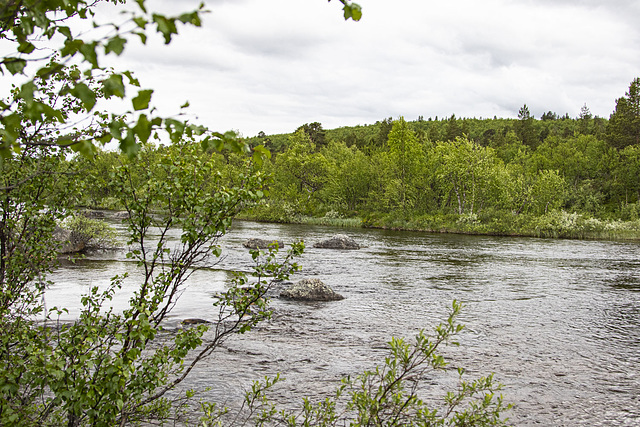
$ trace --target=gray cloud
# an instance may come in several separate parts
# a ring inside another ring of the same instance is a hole
[[[639,1],[554,1],[460,0],[436,3],[413,0],[395,3],[384,0],[360,0],[365,15],[359,23],[343,22],[338,1],[310,0],[299,1],[219,0],[208,3],[212,12],[206,16],[202,29],[185,29],[171,46],[132,49],[123,62],[138,70],[143,81],[157,89],[153,99],[162,110],[171,111],[177,103],[190,99],[193,113],[204,124],[221,130],[236,129],[249,136],[261,130],[270,133],[289,132],[305,122],[320,121],[326,128],[371,123],[386,117],[403,115],[411,120],[419,116],[514,117],[525,102],[537,117],[549,110],[576,116],[585,102],[594,114],[609,116],[616,98],[623,95],[632,79],[640,74],[640,31],[630,17],[639,17]],[[188,9],[197,6],[197,2],[171,2],[164,0],[157,3],[163,7]]]

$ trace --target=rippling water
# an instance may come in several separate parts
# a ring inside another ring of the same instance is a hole
[[[466,304],[460,319],[467,326],[460,337],[461,347],[445,350],[453,365],[466,367],[470,377],[495,372],[495,379],[505,385],[503,394],[515,407],[508,416],[515,425],[589,425],[640,425],[640,244],[630,243],[450,235],[238,222],[222,242],[226,257],[213,269],[197,271],[191,278],[189,287],[172,314],[173,321],[191,317],[211,318],[211,295],[227,287],[230,269],[249,270],[252,260],[241,244],[250,237],[273,238],[289,243],[303,238],[308,246],[301,260],[304,269],[293,278],[317,277],[347,298],[339,302],[308,304],[273,299],[274,317],[246,335],[233,337],[216,356],[198,368],[190,380],[189,387],[212,387],[210,397],[232,404],[241,398],[241,389],[255,379],[280,372],[287,379],[277,391],[277,400],[289,405],[307,395],[318,397],[334,390],[340,376],[356,374],[381,362],[385,354],[385,343],[393,336],[412,337],[419,329],[430,329],[445,318],[453,298]],[[77,313],[79,296],[93,285],[104,285],[114,275],[130,269],[135,280],[135,269],[124,261],[123,252],[95,253],[74,264],[66,264],[50,278],[56,283],[47,293],[47,306],[64,305],[70,308],[70,317]],[[365,247],[354,252],[311,248],[314,242],[338,233],[347,233]],[[429,381],[428,397],[441,396],[451,380],[435,376]],[[115,304],[123,305],[135,282],[131,283]]]

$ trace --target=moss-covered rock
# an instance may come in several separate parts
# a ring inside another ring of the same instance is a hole
[[[284,290],[280,293],[280,297],[282,298],[305,301],[335,301],[344,299],[344,297],[334,291],[328,286],[318,279],[302,279],[299,282]]]

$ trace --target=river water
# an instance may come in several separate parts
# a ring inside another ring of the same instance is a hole
[[[445,318],[454,298],[465,304],[460,320],[466,327],[459,337],[460,347],[447,347],[444,352],[454,366],[465,366],[469,379],[494,372],[496,381],[504,384],[504,399],[516,406],[507,414],[515,426],[578,426],[640,425],[640,243],[452,235],[257,223],[239,220],[221,242],[226,257],[213,269],[196,271],[168,323],[194,317],[212,320],[211,296],[228,286],[231,270],[249,270],[252,259],[241,244],[251,237],[277,239],[289,243],[302,238],[308,247],[299,261],[303,267],[291,280],[309,277],[320,279],[346,298],[341,301],[325,303],[304,303],[273,299],[274,317],[247,334],[228,339],[221,350],[194,372],[187,386],[212,389],[205,396],[233,406],[239,402],[251,381],[280,373],[287,379],[276,390],[275,399],[286,406],[296,406],[305,395],[316,399],[332,393],[341,377],[356,374],[383,362],[387,343],[392,336],[411,338],[421,329],[430,330]],[[77,313],[79,296],[93,285],[105,285],[114,274],[135,270],[124,260],[124,250],[88,254],[85,260],[65,264],[49,278],[55,283],[47,292],[47,306],[64,305],[70,309],[70,318]],[[313,248],[312,243],[339,233],[349,234],[364,247],[358,251],[339,251]],[[427,380],[427,398],[436,398],[455,385],[456,376],[438,372]],[[123,304],[132,288],[113,301],[116,307]]]

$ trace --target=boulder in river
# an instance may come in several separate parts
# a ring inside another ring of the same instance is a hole
[[[318,279],[307,279],[309,278],[301,280],[287,289],[283,290],[280,294],[281,298],[291,299],[305,301],[335,301],[344,299],[344,297],[334,291],[328,286]]]
[[[82,216],[83,214],[86,218],[95,219],[102,219],[106,218],[105,211],[99,210],[91,210],[87,209],[87,210],[82,211]]]
[[[130,218],[130,215],[128,211],[120,211],[113,213],[112,218],[120,220],[125,220]]]
[[[254,238],[250,238],[242,245],[246,248],[253,249],[269,249],[269,246],[273,244],[277,244],[279,249],[281,249],[284,247],[284,243],[278,240],[272,239],[273,240]]]
[[[360,249],[360,245],[352,238],[346,235],[342,234],[337,234],[330,238],[316,243],[312,246],[315,248],[340,249]]]
[[[83,251],[86,247],[87,239],[82,239],[75,233],[70,230],[59,227],[56,227],[53,233],[54,240],[61,244],[58,253],[63,254],[75,253]]]

